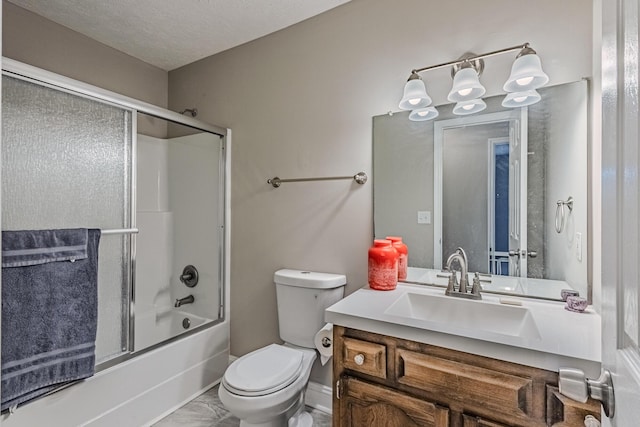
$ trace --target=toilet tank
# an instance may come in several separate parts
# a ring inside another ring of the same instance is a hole
[[[345,275],[285,269],[276,271],[273,278],[276,285],[280,339],[288,343],[303,347],[314,348],[314,336],[324,325],[324,310],[343,298],[346,281]]]

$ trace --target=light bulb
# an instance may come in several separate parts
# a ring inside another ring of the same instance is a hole
[[[420,103],[421,99],[419,98],[408,99],[409,104],[414,105],[416,105]]]
[[[469,111],[467,110],[472,110],[474,108],[474,104],[469,104],[462,106],[463,109]]]
[[[519,79],[516,79],[516,83],[521,86],[524,86],[529,84],[533,81],[534,77],[532,76],[528,77],[524,77]]]
[[[526,96],[522,96],[518,97],[514,97],[513,100],[518,103],[520,103],[524,101],[529,97]]]
[[[468,89],[463,89],[458,91],[458,94],[463,97],[468,95],[472,92],[472,88],[466,88]]]
[[[422,117],[427,116],[429,113],[429,111],[425,110],[423,111],[419,111],[417,114]]]

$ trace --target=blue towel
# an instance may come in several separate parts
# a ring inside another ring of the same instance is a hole
[[[95,342],[97,326],[97,279],[100,230],[70,229],[66,230],[2,231],[2,301],[1,404],[0,411],[46,393],[63,384],[93,375],[95,364]]]

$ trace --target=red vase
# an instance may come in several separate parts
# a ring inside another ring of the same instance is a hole
[[[370,288],[378,290],[392,290],[396,288],[398,275],[398,260],[399,256],[398,252],[392,245],[391,240],[374,240],[374,245],[368,250],[368,281]]]
[[[407,278],[408,256],[408,249],[407,245],[402,242],[402,237],[388,236],[387,235],[386,239],[391,241],[393,247],[397,250],[399,255],[398,264],[398,280],[404,280]]]

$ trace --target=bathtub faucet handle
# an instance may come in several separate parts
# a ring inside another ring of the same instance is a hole
[[[179,277],[180,281],[188,287],[193,287],[197,285],[199,278],[198,270],[192,265],[187,265],[183,270],[181,275]]]

